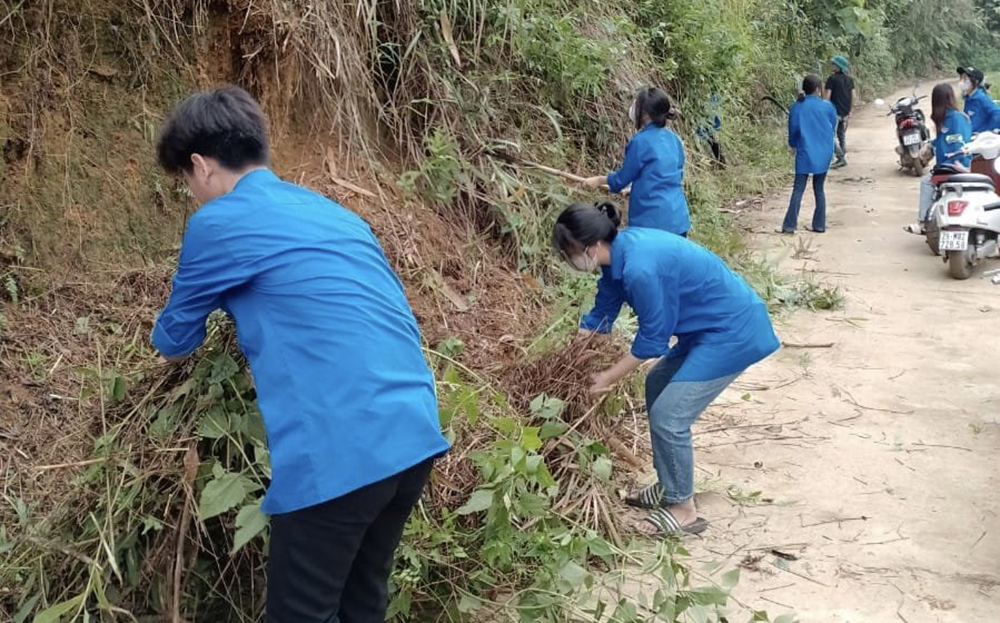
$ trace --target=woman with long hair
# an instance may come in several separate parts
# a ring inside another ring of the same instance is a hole
[[[940,83],[934,87],[931,98],[932,106],[931,118],[934,123],[936,134],[931,144],[937,165],[951,165],[961,171],[967,171],[971,163],[971,156],[961,154],[961,147],[971,139],[972,127],[968,116],[958,109],[953,88],[947,83]],[[924,235],[930,208],[933,203],[934,187],[931,181],[931,172],[921,177],[920,186],[917,223],[905,226],[906,232]]]

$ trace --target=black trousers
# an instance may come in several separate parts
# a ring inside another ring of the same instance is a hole
[[[404,526],[426,483],[433,465],[433,459],[429,459],[394,476],[321,504],[271,518],[270,547],[267,574],[267,623],[383,623],[387,606],[387,583]]]

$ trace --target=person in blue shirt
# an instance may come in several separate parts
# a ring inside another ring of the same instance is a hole
[[[936,134],[932,144],[937,165],[950,164],[960,171],[968,171],[971,164],[972,156],[961,154],[961,147],[971,140],[972,130],[969,118],[962,112],[958,110],[954,91],[950,84],[942,83],[935,86],[932,92],[932,107],[931,118],[935,126]],[[935,187],[931,182],[932,172],[921,177],[917,223],[905,226],[903,230],[924,236],[930,209],[934,202]]]
[[[959,67],[960,83],[961,92],[965,98],[964,111],[970,120],[973,134],[1000,129],[1000,107],[985,90],[983,72],[972,67]]]
[[[697,128],[696,133],[699,138],[707,144],[711,150],[714,159],[717,166],[724,167],[726,163],[717,134],[722,131],[721,108],[721,104],[719,96],[713,93],[710,97],[708,102],[706,119],[704,123]]]
[[[813,186],[816,206],[813,215],[811,231],[822,234],[826,228],[826,214],[825,181],[834,153],[834,143],[838,120],[837,111],[833,104],[818,95],[822,82],[818,76],[808,74],[802,84],[802,94],[789,111],[788,132],[788,144],[795,154],[795,174],[793,190],[788,209],[779,233],[795,234],[802,199],[810,174],[813,179]]]
[[[177,361],[191,354],[205,340],[207,315],[222,308],[235,320],[239,343],[249,362],[267,435],[272,477],[261,508],[271,516],[266,610],[268,623],[383,622],[387,603],[387,581],[406,520],[427,482],[434,459],[449,450],[440,430],[434,380],[423,355],[419,331],[401,285],[368,225],[354,213],[307,189],[283,181],[267,168],[268,146],[264,114],[255,100],[240,88],[227,86],[193,95],[178,106],[166,122],[158,142],[158,161],[165,171],[182,177],[201,207],[188,220],[170,298],[156,321],[151,340],[164,358]]]
[[[587,178],[586,185],[593,187],[607,185],[611,192],[618,193],[631,185],[628,201],[628,226],[633,227],[656,228],[686,237],[691,225],[688,205],[683,188],[685,157],[684,147],[679,137],[667,126],[668,121],[676,117],[677,112],[666,93],[657,88],[645,88],[640,90],[629,111],[630,119],[638,131],[626,146],[624,162],[619,170],[606,175]]]
[[[693,498],[694,474],[691,426],[710,403],[746,369],[779,349],[765,304],[754,291],[717,256],[694,242],[656,229],[630,228],[619,231],[620,217],[615,207],[573,204],[558,217],[553,234],[553,246],[569,264],[579,271],[593,272],[599,267],[610,268],[598,285],[607,295],[581,327],[602,333],[610,332],[624,302],[631,306],[638,318],[638,331],[629,353],[608,369],[593,375],[592,393],[601,395],[648,360],[657,360],[646,378],[646,404],[658,482],[633,493],[625,502],[651,511],[646,521],[638,527],[644,534],[699,533],[708,525],[698,514]],[[670,346],[672,336],[677,338],[676,346]]]

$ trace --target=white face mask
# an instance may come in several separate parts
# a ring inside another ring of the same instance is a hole
[[[959,84],[961,90],[963,94],[969,94],[972,90],[972,85],[970,80],[963,78]]]
[[[628,111],[628,117],[633,123],[637,123],[635,102],[633,102],[630,107]]]
[[[595,272],[598,266],[597,260],[588,253],[588,249],[584,249],[582,254],[570,258],[569,262],[572,267],[580,272],[589,273]]]

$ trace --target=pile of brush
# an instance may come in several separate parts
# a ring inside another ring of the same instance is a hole
[[[637,405],[631,404],[628,392],[615,390],[602,396],[591,394],[592,375],[610,366],[624,352],[614,341],[599,337],[583,338],[578,337],[558,348],[532,358],[512,361],[494,371],[494,376],[510,404],[526,424],[537,426],[556,420],[566,425],[562,433],[546,440],[539,451],[553,477],[559,484],[559,493],[552,506],[553,511],[606,535],[618,544],[622,543],[620,505],[613,485],[623,485],[647,465],[635,455],[644,451],[647,444]],[[495,443],[496,433],[489,426],[475,426],[464,430],[452,451],[437,464],[429,501],[432,506],[455,509],[467,501],[481,480],[471,457]],[[541,395],[561,401],[563,406],[558,414],[538,414],[531,405]],[[592,440],[607,447],[610,455],[598,457],[590,446]],[[608,460],[620,469],[613,472],[613,482],[608,482],[604,470],[609,469]],[[595,467],[595,461],[604,461],[604,469]]]
[[[610,366],[616,359],[614,349],[600,337],[578,337],[562,347],[532,360],[513,362],[505,367],[500,375],[514,407],[522,413],[530,413],[530,403],[538,396],[543,394],[560,400],[565,404],[561,416],[566,423],[573,425],[583,418],[589,418],[601,405],[600,397],[590,394],[589,390],[593,386],[592,375]]]

